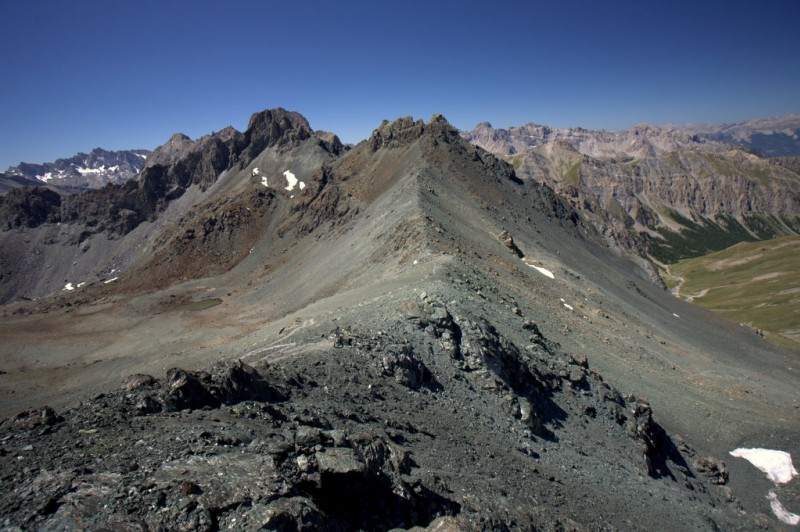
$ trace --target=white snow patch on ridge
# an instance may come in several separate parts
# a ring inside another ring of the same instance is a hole
[[[284,188],[288,191],[292,191],[296,185],[297,185],[298,181],[295,175],[291,171],[287,170],[283,174],[286,178],[288,185]]]
[[[793,477],[799,475],[793,465],[791,456],[788,452],[782,451],[757,448],[739,448],[728,453],[735,457],[743,458],[748,461],[758,469],[767,474],[767,478],[775,484],[783,484],[789,482]]]
[[[306,187],[305,183],[301,181],[299,182],[295,175],[290,170],[286,170],[283,174],[286,178],[288,184],[285,188],[285,190],[290,191],[294,190],[295,186],[298,186],[299,189],[302,190]]]
[[[550,278],[550,279],[554,279],[554,274],[549,270],[548,269],[531,264],[528,263],[525,258],[521,259],[529,266],[533,268],[543,275]]]
[[[94,168],[96,169],[88,168],[76,167],[76,171],[78,171],[81,175],[92,174],[99,174],[103,172],[105,172],[105,166],[101,166],[100,168]]]
[[[68,283],[67,283],[63,289],[63,290],[67,291],[71,291],[75,289],[75,288],[71,282],[70,282]]]
[[[53,172],[47,172],[43,175],[36,175],[35,178],[41,181],[47,182],[53,179],[60,179],[65,177],[63,170],[57,170],[55,175]],[[16,175],[22,175],[21,173]]]

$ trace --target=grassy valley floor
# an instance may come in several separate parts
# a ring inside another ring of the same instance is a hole
[[[665,281],[676,296],[695,303],[728,318],[759,330],[774,343],[800,351],[800,236],[789,236],[766,241],[740,243],[724,250],[701,257],[682,260],[670,266],[664,274]]]

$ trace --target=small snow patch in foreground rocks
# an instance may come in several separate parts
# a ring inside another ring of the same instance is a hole
[[[673,313],[673,316],[677,318],[681,318],[680,317],[677,313]]]
[[[800,524],[800,515],[792,513],[785,509],[778,499],[774,491],[771,490],[767,497],[770,502],[770,506],[773,512],[780,521],[786,524],[792,525],[796,525]]]
[[[114,277],[114,278],[109,279],[105,281],[104,280],[104,284],[108,284],[118,280],[118,277]]]
[[[69,283],[68,283],[64,286],[63,290],[67,291],[71,291],[75,289],[75,288],[71,282]]]
[[[575,309],[570,305],[566,303],[563,303],[564,307],[571,311]]]
[[[735,457],[743,458],[767,475],[770,481],[777,485],[786,483],[799,474],[793,465],[791,455],[784,451],[755,448],[739,448],[728,453]],[[794,525],[800,524],[800,516],[787,511],[778,500],[775,492],[771,490],[767,497],[769,499],[771,508],[776,517],[785,524]]]
[[[799,475],[793,465],[791,456],[788,452],[782,451],[757,448],[739,448],[728,453],[735,457],[743,458],[748,461],[757,468],[767,474],[767,477],[775,484],[783,484],[789,482],[793,477]]]

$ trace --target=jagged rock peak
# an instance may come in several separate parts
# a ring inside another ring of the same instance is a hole
[[[247,147],[242,155],[242,162],[246,164],[268,147],[292,145],[312,137],[314,133],[305,117],[298,113],[289,111],[282,108],[261,111],[252,115],[245,133],[245,140]]]
[[[244,147],[244,134],[229,126],[222,130],[206,135],[194,140],[182,133],[177,133],[171,136],[167,142],[152,152],[146,160],[145,169],[157,166],[168,168],[180,163],[185,167],[197,167],[201,160],[205,161],[202,181],[211,182],[215,179],[217,174],[228,167],[237,154]]]
[[[346,149],[337,135],[328,131],[316,130],[315,135],[321,142],[324,148],[330,153],[336,155],[341,155]]]
[[[384,120],[371,136],[368,142],[371,150],[374,151],[382,147],[390,148],[408,145],[426,134],[449,143],[459,138],[459,132],[440,114],[434,114],[427,123],[420,119],[415,121],[411,116],[402,117],[392,122]]]
[[[171,145],[180,143],[181,144],[188,142],[192,142],[192,139],[188,136],[182,133],[178,132],[178,133],[173,134],[167,142],[167,144]]]
[[[224,142],[230,140],[235,139],[243,134],[231,126],[228,126],[216,133],[217,137]]]

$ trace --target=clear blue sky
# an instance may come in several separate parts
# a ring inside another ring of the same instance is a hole
[[[107,149],[156,148],[178,130],[194,138],[231,125],[243,131],[252,112],[279,106],[305,114],[313,128],[333,131],[348,143],[366,138],[382,119],[408,115],[425,119],[442,112],[454,125],[465,130],[486,119],[499,128],[531,122],[553,125],[621,130],[638,123],[736,122],[755,117],[800,112],[800,0],[675,0],[409,1],[348,1],[188,0],[130,1],[103,0],[0,0],[0,171],[19,162],[45,162],[100,146]]]

